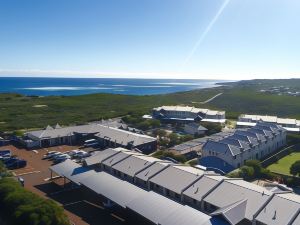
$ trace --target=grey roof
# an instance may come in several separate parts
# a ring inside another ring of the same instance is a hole
[[[146,135],[138,134],[116,128],[93,123],[93,124],[82,125],[78,126],[72,126],[61,128],[52,129],[48,128],[42,130],[27,132],[26,134],[31,137],[38,139],[49,138],[54,138],[70,136],[74,135],[75,133],[86,134],[97,134],[98,137],[110,140],[110,141],[115,142],[121,145],[125,146],[130,143],[134,146],[137,146],[142,144],[156,141],[156,139],[152,137]]]
[[[250,128],[249,131],[255,133],[257,133],[263,135],[268,138],[272,138],[273,136],[272,132],[265,130],[259,129],[259,128],[255,126],[255,127]]]
[[[253,220],[253,216],[264,203],[269,199],[272,194],[273,193],[264,188],[248,182],[241,180],[224,180],[221,184],[212,191],[209,195],[204,198],[204,201],[209,203],[219,208],[223,208],[224,207],[242,200],[247,200],[247,205],[244,217],[249,220]]]
[[[71,160],[67,160],[63,162],[50,167],[49,169],[59,175],[67,178],[73,182],[79,184],[79,181],[96,173],[95,172],[94,170],[90,170],[87,168],[80,165],[76,163]]]
[[[245,136],[252,137],[256,139],[261,141],[265,141],[266,139],[264,135],[255,133],[256,132],[252,132],[249,130],[245,130],[240,129],[236,130],[235,134],[243,135]]]
[[[244,217],[246,210],[247,203],[247,199],[244,199],[219,209],[214,212],[210,214],[211,216],[216,215],[223,215],[223,216],[231,225],[235,225],[242,221],[244,218]]]
[[[98,151],[96,152],[92,155],[84,160],[87,166],[88,166],[100,163],[105,160],[119,153],[121,150],[118,148],[114,149],[110,148],[102,151]]]
[[[107,198],[121,206],[125,208],[127,203],[131,201],[133,199],[145,193],[146,191],[140,188],[136,187],[136,186],[125,181],[123,181],[107,173],[103,172],[100,172],[81,180],[80,183],[85,186],[97,193]]]
[[[230,131],[225,131],[227,132],[221,132],[208,136],[191,140],[175,146],[169,149],[177,151],[183,151],[189,148],[198,146],[200,147],[205,144],[208,140],[219,140],[225,137],[229,136],[234,132]]]
[[[147,168],[138,173],[135,177],[136,177],[144,181],[148,181],[149,178],[166,168],[170,165],[170,163],[164,162],[156,162]]]
[[[185,143],[178,145],[175,146],[170,148],[170,150],[181,151],[183,151],[190,148],[198,146],[200,146],[203,144],[192,142],[188,142],[190,143]]]
[[[244,141],[245,140],[241,140],[237,138],[233,135],[233,136],[228,137],[220,141],[220,142],[236,146],[240,148],[244,148],[242,149],[246,150],[250,149],[250,147],[249,143]]]
[[[258,123],[256,124],[256,128],[264,130],[270,131],[274,134],[279,134],[281,129],[278,127],[270,126],[266,124]],[[276,124],[275,126],[277,126]]]
[[[211,225],[223,225],[228,224],[216,219],[212,218],[209,216],[197,210],[187,206],[184,206],[172,212],[160,222],[160,225]]]
[[[258,215],[256,218],[256,220],[269,225],[285,224],[289,224],[293,218],[294,219],[298,214],[300,209],[300,196],[295,194],[290,193],[286,193],[284,194],[276,194],[271,200],[262,210]]]
[[[226,177],[215,175],[204,175],[204,176],[183,192],[183,195],[187,196],[198,201],[201,201],[204,196],[217,185],[220,181],[224,179]]]
[[[137,173],[153,164],[154,162],[159,161],[159,159],[148,156],[138,155],[133,155],[112,166],[112,168],[119,171],[132,177]]]
[[[258,141],[259,140],[255,137],[253,137],[249,135],[244,134],[240,134],[236,132],[236,133],[229,137],[229,138],[238,140],[248,143],[248,147],[251,143],[251,145],[255,146],[259,144]]]
[[[163,187],[172,191],[179,194],[187,187],[195,181],[202,175],[203,175],[205,171],[196,169],[194,169],[194,172],[185,170],[186,168],[183,166],[170,166],[149,180],[151,182]],[[191,168],[193,167],[188,167]]]
[[[30,134],[30,135],[40,139],[47,138],[53,138],[69,136],[73,135],[75,133],[88,133],[90,134],[99,132],[103,126],[98,125],[94,124],[87,124],[89,125],[72,126],[60,128],[52,129],[47,128],[43,130],[40,130],[28,132],[25,134]]]
[[[196,123],[192,122],[193,123],[189,123],[184,126],[187,127],[191,127],[197,129],[199,131],[207,131],[207,128],[204,127]]]
[[[133,154],[142,155],[139,153],[128,151],[120,151],[120,152],[114,155],[103,161],[102,162],[103,165],[111,167],[117,163],[127,158],[128,157],[129,157]]]
[[[209,150],[223,154],[228,154],[228,151],[233,156],[240,154],[243,150],[243,148],[240,148],[234,145],[232,145],[220,142],[221,141],[214,141],[208,140],[204,146],[203,147],[204,150],[209,151]]]
[[[168,215],[172,212],[178,209],[182,209],[182,205],[178,203],[152,191],[150,191],[134,199],[127,204],[127,208],[128,208],[136,212],[140,215],[156,224],[160,223],[164,218],[168,218]]]
[[[127,146],[129,144],[133,146],[138,146],[146,143],[155,142],[157,138],[155,138],[145,135],[134,133],[124,130],[121,129],[108,127],[102,126],[102,129],[95,136],[100,138],[110,140],[108,141],[114,142],[123,146]]]
[[[300,211],[298,215],[291,225],[299,225],[300,223]]]

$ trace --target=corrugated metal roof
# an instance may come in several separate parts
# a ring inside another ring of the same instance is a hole
[[[298,215],[291,225],[299,225],[300,223],[300,210]]]
[[[160,225],[223,225],[228,224],[220,220],[215,218],[211,218],[211,217],[203,213],[199,213],[199,211],[190,207],[186,206],[184,206],[172,212],[164,219],[160,222]]]
[[[142,194],[146,193],[146,191],[136,186],[125,181],[123,181],[107,173],[103,172],[100,172],[81,180],[80,183],[85,186],[97,193],[107,198],[116,203],[124,208],[126,207],[127,203],[131,201],[135,198]]]
[[[102,162],[103,165],[111,167],[117,163],[127,158],[128,157],[129,157],[134,154],[137,155],[142,155],[139,153],[128,151],[120,151],[119,153],[114,155],[111,157],[107,159]]]
[[[137,173],[142,170],[148,167],[152,164],[157,161],[159,161],[159,159],[148,156],[145,156],[133,155],[129,157],[114,165],[112,168],[119,171],[132,177]]]
[[[271,192],[264,188],[254,184],[241,180],[225,180],[208,195],[204,199],[204,201],[216,206],[219,208],[222,208],[228,205],[236,202],[242,200],[247,199],[247,204],[245,216],[248,220],[252,220],[253,216],[258,210],[268,200],[272,194]]]
[[[148,181],[148,179],[157,173],[161,171],[167,167],[171,163],[161,162],[156,162],[149,167],[145,169],[139,173],[134,177],[136,177],[144,181]]]
[[[96,173],[94,170],[90,170],[87,168],[80,165],[76,163],[71,160],[67,160],[63,162],[50,167],[49,169],[61,176],[65,177],[75,183],[79,184],[79,181]]]
[[[111,141],[126,146],[129,142],[133,146],[137,146],[142,144],[152,142],[157,140],[152,137],[145,135],[135,133],[116,128],[112,127],[105,126],[98,124],[87,124],[89,125],[71,126],[62,128],[52,129],[47,129],[35,131],[25,133],[30,136],[34,137],[38,139],[49,138],[55,138],[62,137],[71,136],[75,133],[92,134],[97,134],[98,137],[108,139]]]
[[[300,196],[295,194],[287,193],[283,194],[276,194],[272,199],[262,210],[258,215],[256,218],[256,220],[265,224],[271,225],[284,224],[289,224],[293,218],[295,218],[299,212],[300,208]]]
[[[116,128],[102,126],[101,130],[94,136],[96,136],[103,139],[107,139],[112,142],[114,142],[123,146],[128,146],[126,145],[130,144],[133,146],[138,146],[147,143],[156,141],[156,138],[155,138],[145,135],[134,133]]]
[[[223,216],[231,225],[235,225],[242,221],[245,217],[246,208],[247,204],[247,199],[244,199],[219,209],[214,212],[210,214],[211,216],[216,215],[223,215]]]
[[[169,214],[174,211],[182,208],[182,205],[163,196],[152,191],[150,191],[134,199],[127,204],[127,208],[128,208],[134,211],[140,215],[156,224],[160,223],[164,218],[169,218]]]
[[[152,110],[158,111],[162,110],[169,111],[189,112],[195,113],[199,113],[200,112],[209,115],[224,115],[225,113],[225,111],[219,111],[207,109],[202,108],[198,108],[186,106],[160,106],[162,107],[155,108]]]
[[[198,201],[201,201],[202,199],[205,195],[206,194],[222,180],[226,177],[221,176],[213,175],[215,176],[204,175],[201,179],[196,182],[186,190],[182,194]]]
[[[89,166],[100,163],[105,160],[112,156],[113,156],[119,153],[121,151],[126,149],[119,149],[121,148],[112,149],[110,148],[102,151],[98,151],[96,152],[91,156],[89,157],[84,160],[87,166]]]
[[[165,188],[170,190],[176,193],[181,194],[182,191],[202,175],[203,175],[205,171],[199,170],[198,169],[196,173],[189,172],[185,170],[184,166],[170,166],[155,176],[150,179],[150,182],[154,183]]]

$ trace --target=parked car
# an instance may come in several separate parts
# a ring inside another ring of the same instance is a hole
[[[0,161],[4,163],[12,158],[13,157],[1,156],[0,157]]]
[[[55,164],[62,162],[68,159],[72,159],[71,158],[70,156],[66,154],[67,155],[63,155],[61,156],[56,158],[54,161]]]
[[[62,156],[67,154],[59,153],[60,154],[56,154],[49,159],[53,161],[56,160],[58,158],[62,157]]]
[[[72,150],[64,153],[67,154],[72,157],[78,153],[79,152],[81,151],[79,150]]]
[[[27,161],[26,160],[18,159],[8,164],[6,164],[6,167],[9,169],[16,169],[25,167],[27,165]]]
[[[56,153],[54,153],[50,155],[47,159],[52,160],[56,158],[54,157],[57,157],[63,154],[64,153],[58,152]]]
[[[75,158],[80,158],[78,159],[83,158],[90,156],[90,154],[86,152],[81,150],[82,151],[80,151],[73,156]]]
[[[97,140],[95,139],[89,139],[91,140],[86,140],[84,143],[84,147],[93,147],[98,145],[99,144]]]
[[[42,160],[43,159],[49,159],[55,155],[61,153],[56,151],[52,151],[47,153],[43,156]]]
[[[0,152],[0,156],[5,157],[11,157],[11,151],[9,150],[1,150]]]
[[[11,157],[7,158],[4,162],[4,163],[6,166],[18,160],[18,158],[14,157]]]

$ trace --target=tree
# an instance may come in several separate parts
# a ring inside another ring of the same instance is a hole
[[[11,178],[4,178],[0,180],[0,216],[6,220],[10,224],[35,225],[70,225],[69,221],[64,212],[63,208],[53,201],[44,199],[35,194],[28,191],[21,186],[20,183]]]
[[[179,143],[178,140],[179,140],[179,136],[175,133],[171,133],[169,136],[170,142],[169,143],[169,147],[171,147]]]
[[[254,170],[254,174],[256,177],[260,176],[260,175],[262,168],[261,163],[257,160],[249,160],[245,162],[245,165],[253,168]]]
[[[253,178],[254,176],[254,171],[253,167],[246,166],[242,166],[240,169],[240,176],[244,178],[245,180],[249,180]]]
[[[157,136],[162,137],[166,136],[167,132],[165,130],[161,129],[158,129],[154,131],[153,134]]]
[[[300,160],[299,160],[295,162],[291,165],[290,169],[290,173],[295,176],[300,176]]]

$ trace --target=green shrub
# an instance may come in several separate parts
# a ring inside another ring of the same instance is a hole
[[[68,219],[64,213],[63,208],[57,205],[58,204],[51,200],[46,200],[26,190],[16,181],[12,178],[4,178],[0,180],[0,215],[7,220],[9,224],[16,225],[22,224],[23,225],[70,225]]]
[[[300,176],[300,160],[299,160],[295,162],[291,165],[290,169],[290,173],[295,176]]]
[[[174,153],[167,151],[163,151],[161,150],[156,152],[153,154],[153,158],[154,157],[161,159],[165,157],[168,157],[173,159],[181,163],[185,163],[187,160],[185,156],[181,155],[175,155]]]
[[[254,174],[255,172],[253,167],[246,166],[242,166],[240,169],[239,174],[240,172],[240,177],[244,178],[246,180],[250,180],[254,178]]]

